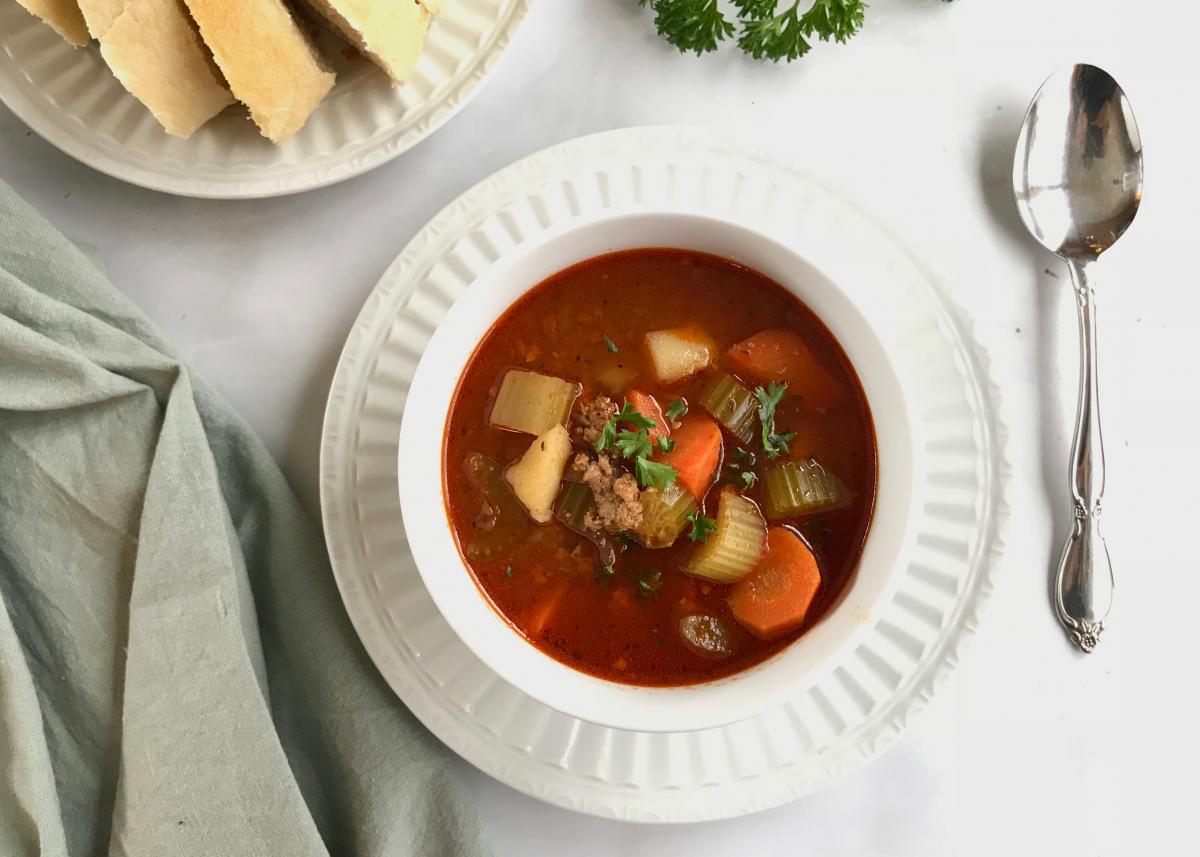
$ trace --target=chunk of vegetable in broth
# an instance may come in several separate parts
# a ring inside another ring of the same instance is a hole
[[[657,441],[659,437],[665,437],[670,435],[670,428],[663,415],[661,407],[653,396],[640,390],[632,389],[627,393],[627,400],[642,416],[654,423],[654,427],[647,430],[650,441]]]
[[[849,494],[841,481],[827,471],[815,460],[795,462],[791,461],[772,463],[766,467],[764,477],[764,504],[768,517],[774,520],[802,516],[844,507],[850,500]]]
[[[688,377],[705,368],[710,364],[715,347],[708,335],[694,328],[676,328],[646,333],[645,340],[656,378],[662,383],[673,383]]]
[[[665,487],[645,489],[640,496],[643,512],[642,520],[636,532],[637,538],[644,546],[655,549],[671,547],[688,525],[687,517],[698,510],[697,502],[689,492],[675,482]]]
[[[799,627],[806,618],[822,582],[819,564],[811,549],[796,533],[784,527],[771,527],[767,537],[767,553],[758,564],[730,593],[728,603],[735,618],[750,632],[763,639],[771,639]]]
[[[465,553],[471,561],[488,561],[500,558],[512,550],[520,537],[520,531],[516,526],[524,522],[525,517],[518,505],[509,501],[509,490],[505,482],[502,467],[493,459],[479,453],[472,453],[464,460],[464,468],[482,497],[482,503],[478,514],[473,518]]]
[[[812,352],[802,336],[795,331],[787,329],[768,329],[760,332],[732,346],[725,356],[740,376],[763,382],[780,382],[788,384],[790,394],[801,398],[808,407],[824,412],[842,397],[842,387]]]
[[[679,623],[680,636],[691,650],[704,657],[713,658],[724,658],[732,654],[732,645],[728,631],[723,623],[715,617],[704,614],[692,614],[683,617]]]
[[[566,428],[556,424],[535,439],[520,459],[505,470],[505,478],[517,498],[537,523],[548,523],[552,516],[552,506],[558,493],[564,469],[571,451],[571,444]]]
[[[555,425],[566,425],[574,402],[583,389],[579,383],[569,382],[559,378],[511,368],[504,376],[491,410],[490,423],[494,426],[535,435],[541,435]]]
[[[738,382],[733,376],[722,373],[711,382],[701,395],[700,404],[727,430],[743,444],[750,444],[755,437],[758,424],[757,420],[759,404],[752,391]]]
[[[633,370],[619,363],[614,362],[598,369],[596,377],[597,383],[607,392],[614,395],[619,395],[626,392],[634,381],[636,374]]]
[[[678,482],[698,499],[704,496],[712,482],[719,465],[722,452],[722,434],[717,424],[702,414],[686,419],[673,436],[675,444],[671,451],[662,454],[659,459],[662,463],[673,467],[677,474]]]
[[[588,515],[596,506],[594,495],[590,487],[579,481],[566,481],[563,486],[555,505],[554,514],[557,519],[570,529],[581,534],[588,534],[585,522]]]
[[[717,528],[706,541],[695,549],[688,560],[684,570],[691,575],[722,583],[736,582],[752,570],[762,555],[766,539],[766,524],[756,505],[750,500],[727,488],[721,493],[716,520]]]

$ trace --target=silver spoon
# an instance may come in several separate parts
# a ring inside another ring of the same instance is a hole
[[[1109,555],[1099,528],[1104,487],[1104,457],[1098,406],[1095,298],[1089,279],[1092,264],[1123,235],[1137,212],[1142,193],[1142,146],[1126,95],[1108,73],[1094,66],[1080,64],[1052,75],[1042,86],[1029,108],[1017,143],[1014,166],[1014,193],[1021,218],[1035,238],[1068,265],[1078,307],[1081,363],[1078,408],[1069,472],[1075,509],[1073,529],[1062,552],[1052,588],[1055,612],[1074,644],[1087,653],[1095,648],[1112,601],[1113,578]]]

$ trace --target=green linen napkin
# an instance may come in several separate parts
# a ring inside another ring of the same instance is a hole
[[[395,699],[364,654],[346,617],[330,573],[323,544],[259,440],[216,395],[194,378],[158,332],[79,251],[0,181],[0,687],[0,856],[9,857],[211,855],[215,857],[341,855],[480,855],[488,851],[444,749]]]

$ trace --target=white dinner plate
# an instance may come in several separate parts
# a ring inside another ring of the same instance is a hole
[[[41,137],[87,165],[120,179],[159,191],[195,197],[244,198],[284,195],[331,184],[369,171],[412,147],[452,117],[477,90],[506,48],[532,0],[450,0],[431,26],[422,55],[409,82],[393,87],[383,72],[362,57],[347,56],[345,45],[329,37],[322,52],[338,73],[338,82],[300,131],[281,147],[263,139],[240,106],[229,108],[186,140],[167,135],[144,107],[127,92],[107,68],[94,42],[86,48],[74,48],[12,0],[0,0],[0,99]]]
[[[862,765],[889,745],[956,664],[988,592],[1002,541],[1007,474],[996,396],[980,348],[942,293],[884,229],[852,204],[769,153],[718,133],[669,127],[615,131],[574,140],[531,156],[490,177],[449,205],[412,239],[372,292],[350,334],[332,385],[324,426],[320,467],[323,520],[334,572],[350,616],[369,654],[402,701],[448,746],[497,780],[550,803],[602,816],[646,822],[687,822],[746,814],[793,800]],[[553,711],[496,677],[454,634],[431,602],[407,547],[398,501],[397,441],[407,390],[423,348],[455,299],[510,248],[578,218],[641,206],[706,214],[741,223],[798,249],[819,247],[827,275],[865,285],[855,299],[889,307],[877,329],[904,380],[920,392],[912,410],[925,455],[923,507],[917,517],[917,536],[894,591],[857,644],[811,688],[758,717],[721,728],[685,733],[638,733],[606,728]]]

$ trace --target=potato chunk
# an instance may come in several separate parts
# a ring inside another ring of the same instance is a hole
[[[694,328],[677,328],[646,333],[645,340],[657,380],[663,383],[674,383],[708,367],[715,349],[713,344],[706,334]]]
[[[554,425],[566,423],[575,400],[580,394],[582,385],[551,376],[512,368],[505,374],[491,410],[490,423],[494,426],[540,436]]]
[[[556,424],[535,439],[522,457],[507,468],[504,475],[515,495],[535,521],[545,524],[551,520],[553,504],[558,494],[565,466],[571,450],[571,444],[567,431],[562,425]]]

